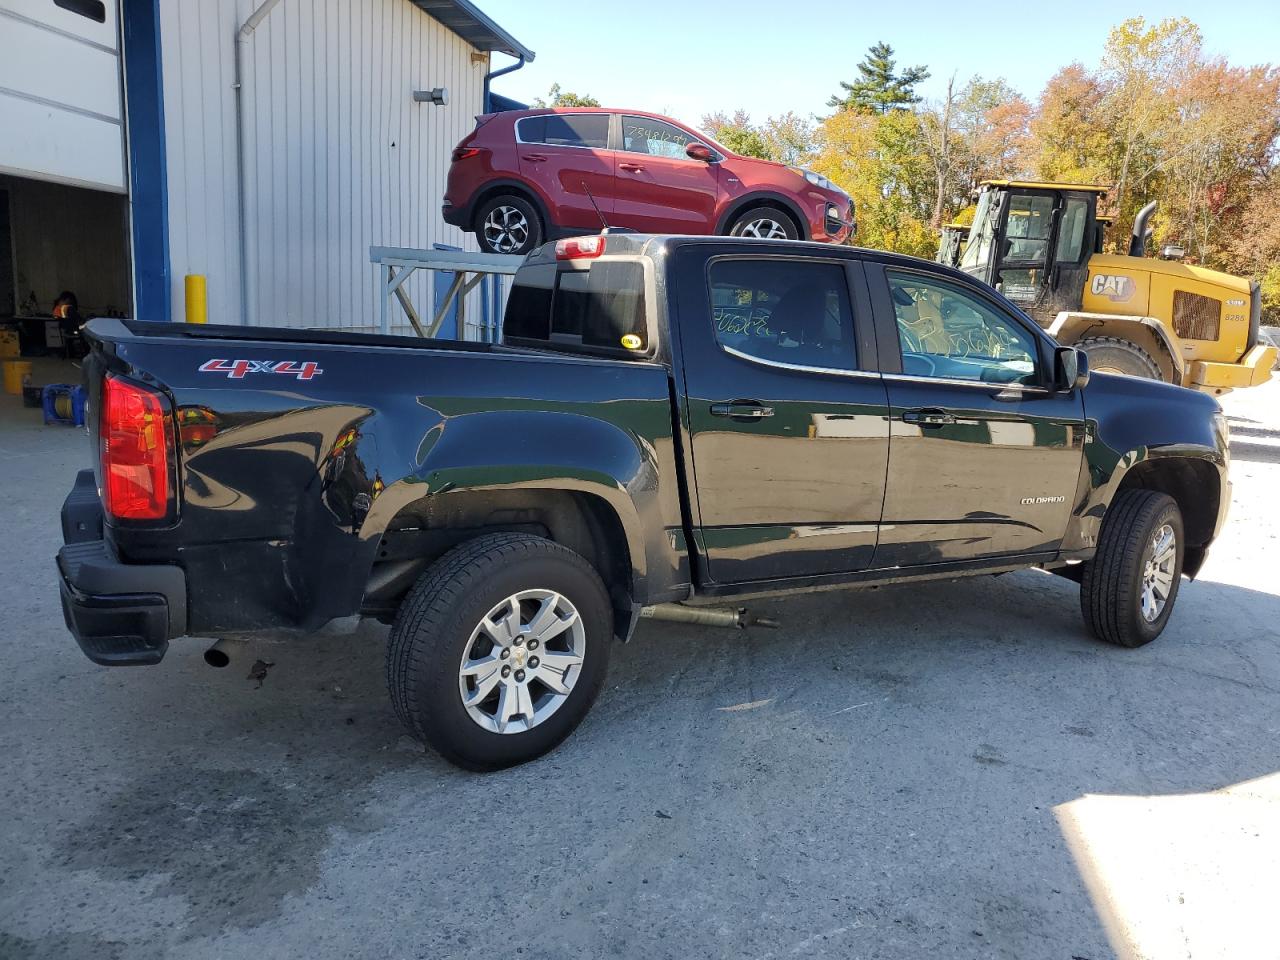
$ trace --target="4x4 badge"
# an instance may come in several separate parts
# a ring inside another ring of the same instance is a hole
[[[200,365],[198,371],[205,373],[225,373],[229,379],[243,379],[246,375],[256,373],[266,373],[290,375],[300,380],[309,380],[324,373],[315,361],[301,361],[244,360],[211,359]]]

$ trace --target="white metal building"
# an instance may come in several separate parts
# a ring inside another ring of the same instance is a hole
[[[128,197],[122,261],[130,266],[131,313],[142,319],[184,320],[184,274],[207,276],[209,322],[375,329],[379,307],[378,274],[367,258],[370,245],[474,247],[474,239],[443,222],[439,211],[452,149],[486,109],[491,53],[504,53],[523,63],[534,55],[465,0],[117,0],[0,0],[0,172],[0,191],[7,179],[44,181]],[[73,216],[84,196],[69,192],[60,207]],[[414,93],[443,89],[439,104]],[[413,278],[410,296],[423,297],[422,279]],[[48,70],[49,63],[74,63],[71,70]],[[31,239],[13,236],[14,247],[30,247]]]

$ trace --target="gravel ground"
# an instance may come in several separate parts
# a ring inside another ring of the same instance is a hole
[[[294,644],[255,642],[225,671],[204,666],[200,641],[176,642],[160,667],[108,671],[88,663],[63,629],[54,582],[58,504],[89,453],[82,432],[44,427],[9,396],[0,401],[0,476],[9,524],[0,569],[8,620],[0,656],[0,958],[74,958],[621,957],[1131,958],[1280,957],[1280,603],[1274,574],[1280,525],[1280,383],[1226,398],[1235,429],[1233,517],[1198,582],[1184,585],[1172,623],[1160,641],[1137,652],[1106,648],[1084,634],[1074,584],[1035,572],[946,584],[815,596],[761,605],[783,628],[742,634],[649,622],[615,656],[605,693],[578,733],[547,759],[483,777],[454,770],[401,734],[381,684],[384,627],[341,625]]]

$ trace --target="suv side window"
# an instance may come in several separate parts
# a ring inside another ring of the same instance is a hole
[[[759,360],[838,370],[856,370],[856,353],[853,317],[845,269],[840,263],[784,259],[728,258],[714,261],[709,268],[709,293],[716,338],[722,347]]]
[[[1036,369],[1037,346],[1033,335],[1011,317],[995,309],[980,298],[951,283],[921,274],[886,271],[901,346],[903,374],[996,383],[1038,384]]]
[[[523,118],[516,123],[517,136],[521,142],[559,146],[582,147],[594,149],[606,149],[608,140],[609,115],[604,113],[592,114],[549,114]]]
[[[688,144],[696,141],[693,136],[668,123],[654,119],[624,115],[622,119],[623,149],[628,152],[644,154],[672,159],[689,159],[684,152]]]

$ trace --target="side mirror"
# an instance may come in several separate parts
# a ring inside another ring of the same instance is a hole
[[[712,150],[704,144],[695,141],[688,144],[685,151],[687,156],[693,159],[708,163],[715,162],[716,156]]]
[[[1065,392],[1086,387],[1090,377],[1089,366],[1087,354],[1077,348],[1069,346],[1056,347],[1054,354],[1055,370],[1054,385],[1057,390]]]

